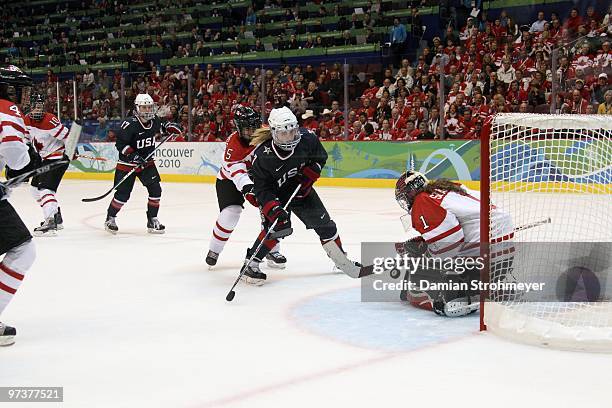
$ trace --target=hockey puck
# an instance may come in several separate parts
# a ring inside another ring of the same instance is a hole
[[[230,302],[234,299],[235,293],[236,292],[232,290],[227,294],[226,299],[226,301]]]

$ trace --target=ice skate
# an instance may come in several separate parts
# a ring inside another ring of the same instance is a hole
[[[164,234],[165,232],[165,225],[161,224],[157,217],[150,217],[152,218],[148,218],[147,226],[148,230],[149,233],[154,234]]]
[[[38,237],[47,236],[56,236],[58,228],[56,223],[56,219],[54,215],[52,215],[43,222],[42,222],[40,226],[35,228],[33,231],[33,235]]]
[[[63,223],[63,219],[61,214],[61,210],[58,206],[58,210],[57,213],[53,216],[55,217],[55,221],[57,228],[57,230],[60,230],[64,229]]]
[[[216,265],[219,255],[219,254],[211,250],[209,250],[206,256],[205,262],[211,267]]]
[[[16,329],[12,327],[6,325],[1,322],[0,323],[0,346],[9,346],[15,343],[14,338],[16,335]]]
[[[259,263],[255,262],[252,262],[248,265],[243,266],[243,268],[246,268],[242,276],[241,275],[241,280],[248,284],[259,286],[263,285],[268,276],[259,269]]]
[[[280,252],[276,251],[275,252],[271,252],[266,255],[266,262],[268,267],[280,269],[284,269],[286,266],[287,261],[286,257],[281,254]]]
[[[118,227],[116,223],[116,217],[109,216],[108,215],[104,225],[106,231],[107,231],[112,234],[116,234],[118,231]]]

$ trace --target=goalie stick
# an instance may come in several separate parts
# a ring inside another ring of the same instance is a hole
[[[67,138],[65,144],[65,153],[71,161],[74,157],[80,136],[81,135],[82,127],[77,121],[73,121]]]
[[[100,200],[104,198],[114,191],[138,169],[143,165],[141,164],[136,166],[131,170],[116,184],[110,189],[103,194],[99,196],[90,198],[83,198],[82,201],[85,202],[92,202]],[[161,145],[171,138],[175,134],[168,134],[156,147],[151,153],[144,158],[145,163],[158,151]]]
[[[61,164],[65,164],[69,162],[66,160],[59,160],[48,164],[43,165],[37,168],[22,174],[9,180],[5,182],[0,182],[3,188],[7,189],[19,184],[24,181],[31,177],[48,172]]]

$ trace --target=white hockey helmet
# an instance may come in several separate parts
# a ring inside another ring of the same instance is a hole
[[[155,103],[153,99],[148,93],[142,93],[137,95],[134,102],[137,115],[144,121],[147,122],[151,120],[155,117],[156,113],[156,108]]]
[[[298,127],[298,122],[296,117],[292,111],[287,107],[283,107],[271,110],[268,120],[269,128],[270,126],[273,142],[275,145],[284,150],[293,150],[299,142],[301,138]]]

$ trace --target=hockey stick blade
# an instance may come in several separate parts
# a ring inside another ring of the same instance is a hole
[[[17,185],[30,177],[46,173],[59,166],[69,162],[66,160],[59,160],[49,164],[44,165],[32,170],[11,179],[1,184],[6,188],[10,188],[13,186]]]
[[[362,278],[366,276],[368,276],[374,274],[374,269],[373,271],[374,266],[373,265],[370,265],[366,266],[362,266],[359,273],[358,278]]]

